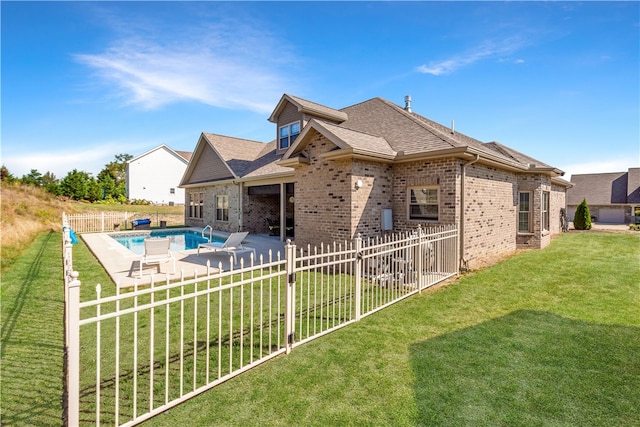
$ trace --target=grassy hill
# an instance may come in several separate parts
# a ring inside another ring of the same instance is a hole
[[[58,200],[54,196],[40,188],[15,184],[7,184],[3,182],[1,187],[1,218],[0,222],[1,238],[1,270],[4,271],[40,233],[49,230],[59,230],[61,226],[61,217],[63,210],[69,213],[79,212],[78,203]]]
[[[4,272],[15,260],[36,238],[40,233],[53,230],[57,232],[61,231],[61,219],[63,211],[69,214],[87,212],[111,212],[116,211],[139,212],[147,216],[163,215],[163,218],[169,220],[169,225],[182,224],[183,218],[184,206],[131,205],[125,204],[106,204],[59,200],[51,194],[40,188],[2,182],[1,191],[1,220],[0,224],[1,238],[1,256],[0,269]]]

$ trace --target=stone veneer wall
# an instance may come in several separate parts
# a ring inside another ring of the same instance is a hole
[[[198,187],[185,189],[185,198],[186,202],[185,209],[185,224],[189,226],[202,227],[209,225],[215,230],[229,232],[234,232],[239,230],[240,224],[240,199],[239,186],[232,184],[224,184],[220,185]],[[203,219],[188,218],[189,204],[189,192],[204,192]],[[217,195],[229,195],[229,221],[215,221],[216,212],[215,199]]]

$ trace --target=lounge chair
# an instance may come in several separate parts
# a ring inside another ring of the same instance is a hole
[[[172,262],[173,266],[171,274],[175,274],[176,267],[175,263],[175,259],[170,249],[170,238],[150,238],[144,240],[144,254],[139,264],[140,272],[140,277],[142,277],[142,269],[144,265],[158,264],[158,270],[160,270],[160,263]]]
[[[232,254],[234,259],[234,263],[237,263],[237,251],[252,251],[255,258],[255,249],[242,246],[242,241],[246,238],[249,233],[247,232],[236,232],[229,235],[225,242],[216,242],[200,243],[198,246],[198,255],[200,255],[200,249],[211,249],[215,251],[222,251],[227,252]]]

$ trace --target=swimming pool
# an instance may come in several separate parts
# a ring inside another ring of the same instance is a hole
[[[144,239],[151,237],[169,237],[171,241],[170,251],[180,251],[193,249],[197,249],[199,243],[205,243],[209,241],[208,236],[203,238],[200,232],[192,230],[183,230],[154,230],[150,232],[139,233],[113,234],[109,236],[139,256],[144,254]],[[214,236],[211,237],[213,242],[224,242],[224,239]]]

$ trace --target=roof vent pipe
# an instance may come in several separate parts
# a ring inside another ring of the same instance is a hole
[[[451,124],[451,134],[455,134],[455,123],[454,119],[452,119]]]
[[[411,103],[412,99],[410,95],[408,95],[404,97],[405,105],[404,110],[410,113],[412,112]]]

